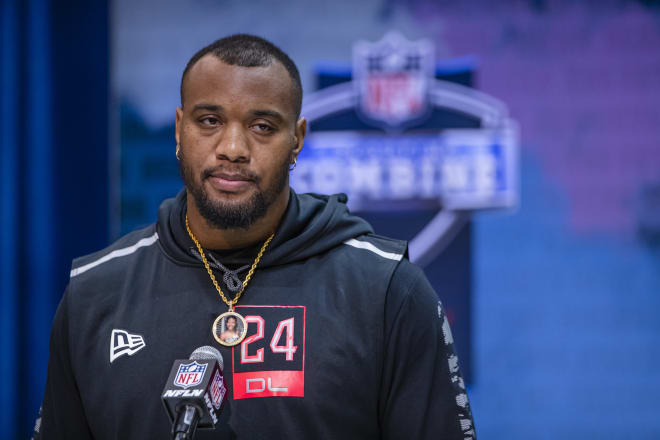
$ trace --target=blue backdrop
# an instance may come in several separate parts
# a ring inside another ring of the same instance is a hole
[[[49,332],[55,309],[65,287],[72,258],[106,245],[109,239],[108,72],[109,61],[107,3],[103,1],[57,3],[46,0],[3,0],[0,19],[0,72],[1,76],[0,157],[0,244],[0,377],[4,378],[0,393],[0,438],[27,438],[34,423],[43,393],[47,365]]]

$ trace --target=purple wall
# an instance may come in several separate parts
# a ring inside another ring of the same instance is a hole
[[[441,22],[445,29],[436,37],[455,54],[476,54],[480,60],[479,88],[505,101],[522,128],[523,150],[537,157],[548,177],[568,196],[568,219],[571,230],[579,234],[612,234],[629,238],[636,229],[636,205],[642,186],[660,183],[660,41],[660,13],[635,2],[608,2],[571,4],[572,2],[549,1],[544,8],[534,9],[524,3],[500,8],[467,7],[434,9],[422,6],[415,8],[415,14],[424,22]]]

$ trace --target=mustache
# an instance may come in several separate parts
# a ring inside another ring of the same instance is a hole
[[[242,168],[230,167],[221,165],[214,167],[205,169],[202,173],[202,178],[203,180],[219,174],[224,174],[234,176],[243,180],[249,180],[257,182],[259,181],[259,176],[255,173],[247,169]]]

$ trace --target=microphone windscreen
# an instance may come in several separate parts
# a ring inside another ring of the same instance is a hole
[[[191,354],[189,359],[196,360],[201,360],[216,359],[218,363],[220,369],[222,372],[224,368],[223,359],[221,354],[216,348],[209,346],[203,346],[194,350]]]

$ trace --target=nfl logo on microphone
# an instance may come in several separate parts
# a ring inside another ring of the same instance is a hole
[[[210,392],[213,405],[216,409],[220,409],[226,390],[223,378],[219,371],[220,370],[216,370],[214,378],[211,385]]]
[[[187,364],[181,364],[178,369],[174,382],[174,385],[186,389],[190,387],[195,386],[201,383],[208,364],[200,364],[195,361]]]

